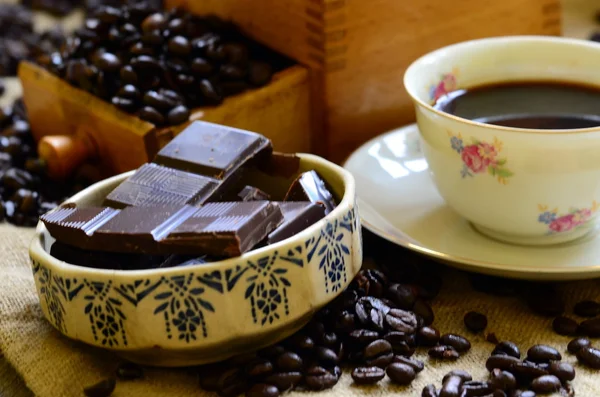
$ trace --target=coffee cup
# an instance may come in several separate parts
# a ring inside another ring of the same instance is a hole
[[[423,151],[428,162],[430,173],[439,192],[449,206],[472,224],[475,229],[489,237],[506,242],[527,245],[544,245],[562,243],[579,238],[594,228],[600,208],[600,127],[569,129],[529,129],[483,123],[444,112],[433,106],[437,99],[455,90],[508,82],[548,81],[600,87],[600,44],[581,40],[554,37],[528,36],[509,36],[474,40],[453,45],[434,51],[415,61],[407,70],[404,77],[404,86],[414,102]]]

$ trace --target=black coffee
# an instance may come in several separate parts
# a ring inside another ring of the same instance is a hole
[[[509,82],[453,91],[439,98],[433,107],[437,109],[457,116],[475,121],[509,127],[536,129],[565,129],[586,128],[600,126],[600,87],[596,87],[556,82]]]

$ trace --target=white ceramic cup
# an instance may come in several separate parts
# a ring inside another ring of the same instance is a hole
[[[415,105],[417,122],[420,130],[423,150],[429,165],[429,169],[438,190],[449,206],[473,224],[477,230],[493,238],[517,244],[538,245],[566,242],[584,235],[594,227],[600,203],[600,127],[565,130],[543,130],[512,128],[475,122],[436,110],[432,106],[438,97],[453,90],[500,82],[537,81],[571,82],[600,86],[600,44],[587,41],[554,37],[522,36],[508,36],[463,42],[434,51],[415,61],[405,73],[404,84]]]

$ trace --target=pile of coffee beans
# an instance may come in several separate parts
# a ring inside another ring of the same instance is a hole
[[[84,26],[76,31],[61,50],[38,58],[39,63],[68,82],[105,100],[124,110],[158,126],[179,124],[188,120],[192,107],[218,105],[228,96],[269,83],[274,72],[289,65],[289,61],[242,36],[234,25],[212,16],[198,17],[181,10],[165,11],[151,5],[145,0],[118,7],[100,6],[85,20]]]

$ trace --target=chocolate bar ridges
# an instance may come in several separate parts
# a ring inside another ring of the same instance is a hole
[[[291,185],[283,201],[309,201],[315,203],[321,203],[325,208],[325,214],[329,213],[336,207],[336,203],[331,193],[326,186],[325,182],[321,178],[316,171],[309,171],[301,174]]]
[[[242,130],[205,122],[195,121],[179,134],[163,148],[159,152],[154,159],[155,163],[169,167],[190,172],[201,175],[222,180],[227,178],[251,160],[262,154],[271,153],[271,144],[269,140],[258,134]]]
[[[171,232],[163,243],[176,251],[187,251],[186,247],[193,246],[204,246],[204,253],[215,255],[237,256],[249,250],[261,241],[283,221],[283,215],[277,203],[263,201],[247,202],[211,203],[200,208]]]
[[[106,196],[105,205],[117,208],[123,208],[129,206],[143,206],[197,204],[202,204],[215,194],[220,182],[215,179],[169,168],[154,164],[144,164],[135,173]]]
[[[272,244],[290,237],[300,232],[325,217],[325,208],[320,204],[309,202],[281,202],[279,205],[283,214],[284,220],[280,226],[268,235],[267,243]]]
[[[270,195],[258,188],[250,186],[246,186],[236,195],[243,201],[267,201],[270,199]]]
[[[202,207],[167,205],[148,207],[127,207],[122,210],[107,208],[60,208],[50,212],[41,218],[52,236],[58,241],[84,249],[102,251],[128,253],[161,254],[187,254],[191,255],[206,254],[218,256],[236,256],[252,248],[261,241],[282,222],[283,216],[278,204],[264,201],[249,202],[209,203]]]

